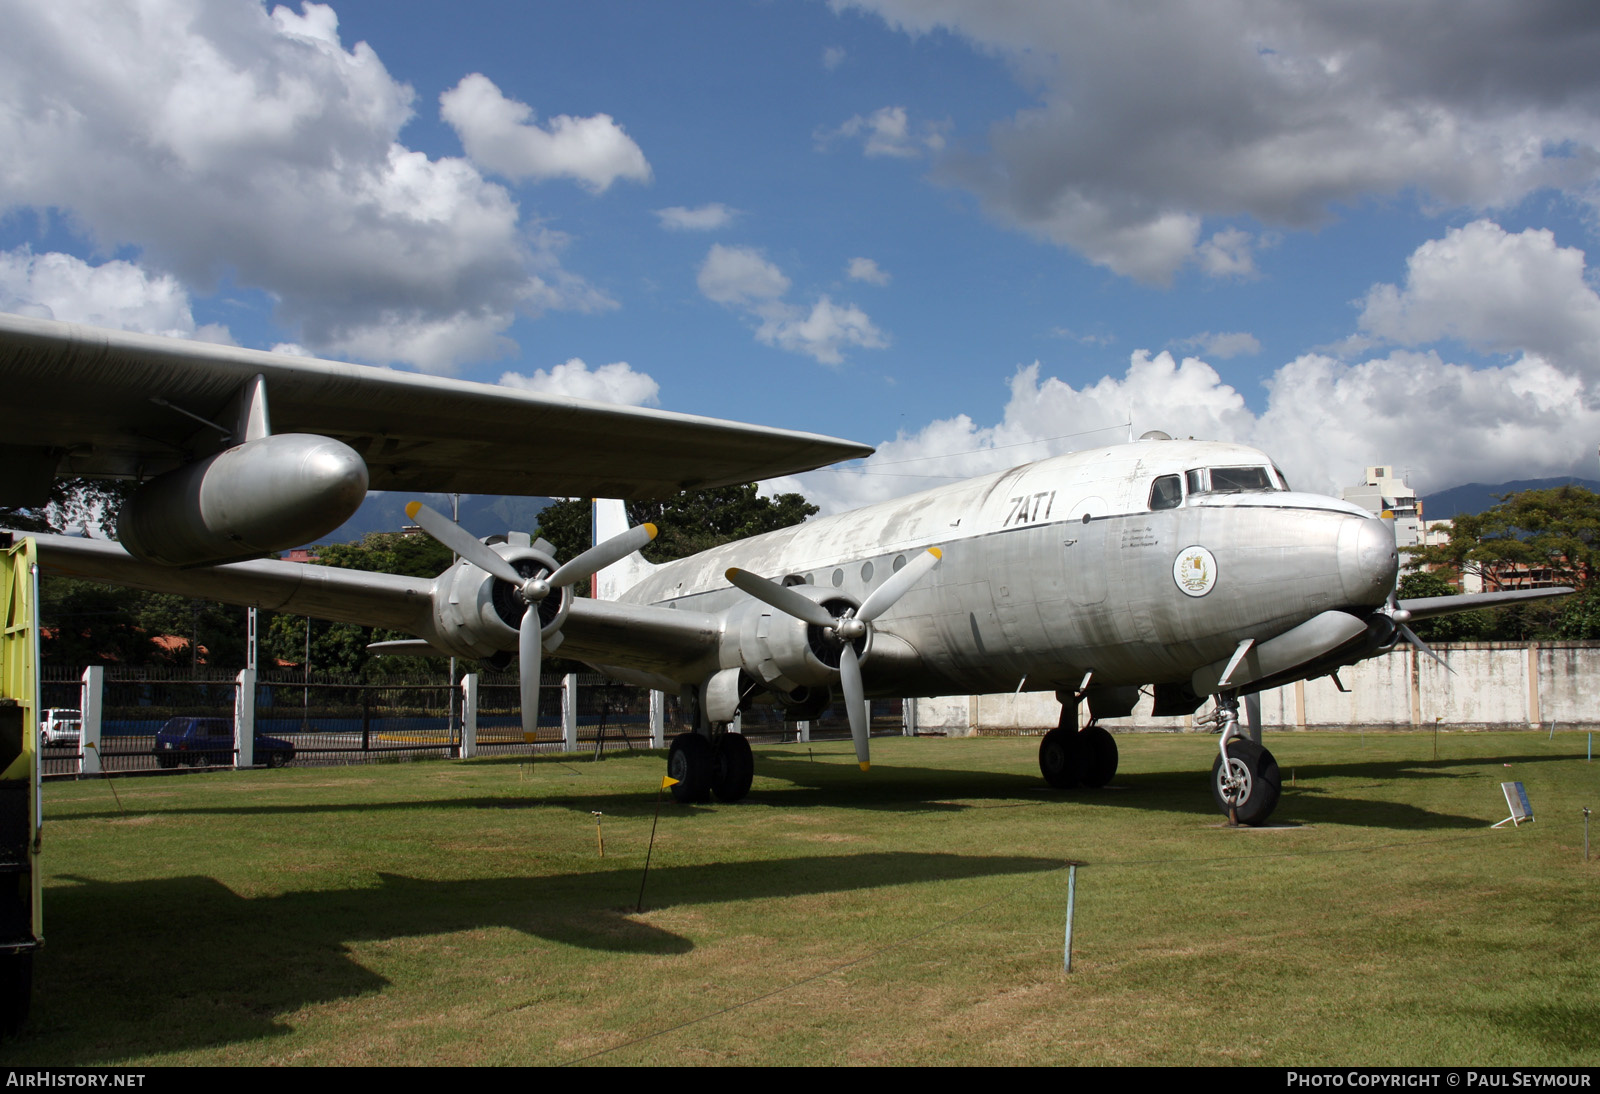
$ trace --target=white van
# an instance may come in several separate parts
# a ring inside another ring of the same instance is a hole
[[[46,709],[45,716],[40,725],[40,739],[42,747],[65,746],[77,747],[81,741],[81,713],[78,709],[56,708]]]

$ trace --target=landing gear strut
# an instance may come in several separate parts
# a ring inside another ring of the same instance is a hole
[[[1276,807],[1281,793],[1281,778],[1276,761],[1271,752],[1258,743],[1240,735],[1237,697],[1220,695],[1216,698],[1218,719],[1221,729],[1218,757],[1214,760],[1211,781],[1213,797],[1219,809],[1235,824],[1258,826],[1265,823]]]
[[[1076,724],[1079,695],[1062,700],[1062,712],[1058,727],[1045,735],[1040,744],[1039,755],[1040,770],[1048,784],[1059,789],[1068,789],[1080,786],[1098,788],[1107,785],[1114,776],[1118,765],[1118,748],[1111,734],[1093,721],[1080,731]]]

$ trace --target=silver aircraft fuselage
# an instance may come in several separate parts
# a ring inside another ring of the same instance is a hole
[[[1383,605],[1395,587],[1397,555],[1391,526],[1354,505],[1321,495],[1290,491],[1266,454],[1243,445],[1162,439],[1060,456],[726,545],[661,567],[617,598],[624,604],[663,606],[729,619],[751,600],[730,585],[724,573],[733,566],[856,604],[916,552],[938,546],[943,562],[878,620],[865,674],[872,694],[925,695],[1075,688],[1090,671],[1099,685],[1137,685],[1188,681],[1195,670],[1228,657],[1243,639],[1268,640],[1333,609],[1363,615]],[[567,653],[584,656],[583,624],[575,617],[567,629]],[[761,626],[785,626],[780,615]]]

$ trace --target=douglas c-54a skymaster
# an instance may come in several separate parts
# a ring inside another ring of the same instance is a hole
[[[867,697],[1052,689],[1062,701],[1061,724],[1041,740],[1042,775],[1055,787],[1102,786],[1115,774],[1118,749],[1099,721],[1130,714],[1141,687],[1151,687],[1158,716],[1191,713],[1211,696],[1223,731],[1211,779],[1217,806],[1240,822],[1262,824],[1278,801],[1278,770],[1271,754],[1239,731],[1238,700],[1257,691],[1329,673],[1406,641],[1426,649],[1405,624],[1413,619],[1570,592],[1545,590],[1397,601],[1397,551],[1391,525],[1346,502],[1291,490],[1268,456],[1246,446],[1159,437],[1045,460],[733,543],[667,565],[651,566],[636,554],[656,530],[624,527],[619,502],[598,506],[597,545],[563,564],[545,543],[517,533],[480,541],[416,502],[412,516],[462,559],[432,581],[267,560],[175,569],[131,556],[115,543],[39,536],[41,558],[49,570],[121,584],[401,630],[417,640],[379,644],[390,652],[492,658],[519,650],[525,729],[537,718],[534,694],[542,653],[558,650],[622,680],[684,693],[698,728],[674,738],[668,762],[679,800],[739,800],[750,790],[751,749],[728,725],[752,701],[776,701],[795,719],[814,716],[842,689],[860,765],[868,763]],[[601,598],[575,598],[571,586],[598,573]],[[1076,710],[1086,697],[1092,718],[1079,730]]]

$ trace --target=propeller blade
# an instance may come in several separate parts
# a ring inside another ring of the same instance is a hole
[[[520,699],[523,733],[530,736],[536,732],[538,723],[540,677],[542,653],[540,617],[537,604],[531,603],[526,608],[519,627],[519,652]]]
[[[851,734],[861,771],[869,770],[869,713],[865,697],[859,660],[853,645],[846,643],[842,649],[840,671]]]
[[[1452,674],[1456,674],[1454,669],[1436,653],[1405,624],[1399,624],[1398,629],[1409,644],[1426,654]]]
[[[855,617],[864,622],[871,622],[898,601],[915,583],[940,562],[942,555],[940,549],[935,547],[921,553],[892,575],[865,599]]]
[[[547,580],[551,588],[559,588],[587,578],[649,544],[657,534],[656,525],[646,523],[631,528],[583,552],[560,566]]]
[[[745,570],[732,568],[724,574],[731,584],[750,595],[776,609],[810,624],[826,628],[834,627],[837,621],[821,606],[783,586]]]
[[[520,588],[525,580],[504,558],[477,539],[468,531],[423,503],[412,501],[406,507],[406,514],[429,535],[463,559],[498,578]]]

